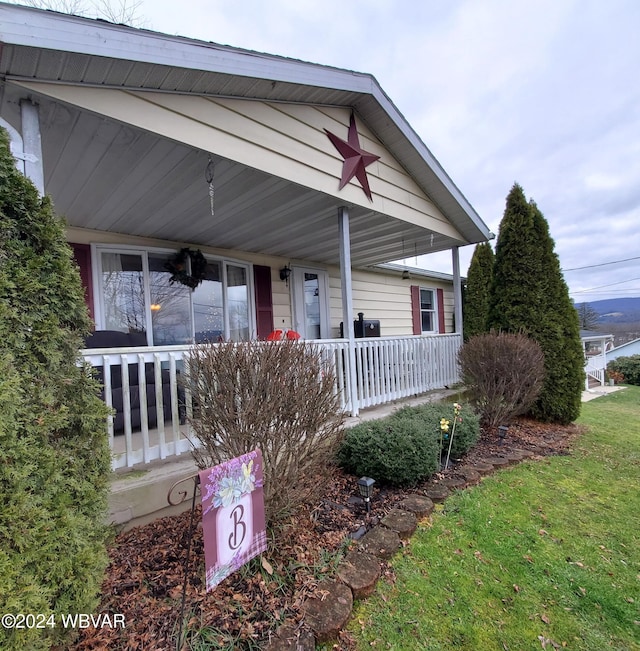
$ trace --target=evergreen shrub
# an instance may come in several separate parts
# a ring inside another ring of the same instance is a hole
[[[618,358],[609,362],[606,369],[610,372],[615,372],[621,374],[623,378],[622,382],[633,385],[640,385],[640,355],[633,355]]]
[[[463,304],[464,328],[464,335],[465,341],[473,336],[487,332],[487,323],[494,262],[494,254],[490,244],[486,242],[477,245],[473,254],[468,271]]]
[[[508,196],[497,239],[487,322],[488,330],[526,334],[539,343],[544,354],[545,373],[542,389],[528,413],[538,420],[566,424],[575,420],[580,413],[581,397],[585,379],[583,350],[580,338],[578,314],[569,296],[568,288],[564,280],[547,221],[535,203],[527,201],[523,189],[515,183]]]
[[[0,627],[0,648],[4,651],[22,650],[41,651],[62,643],[69,632],[59,625],[61,613],[94,613],[107,559],[105,521],[110,470],[110,458],[105,423],[107,408],[99,397],[99,388],[88,368],[77,364],[79,349],[90,326],[79,275],[65,238],[63,224],[54,214],[48,198],[40,198],[34,185],[15,169],[6,132],[0,128],[0,505],[0,613],[42,613],[50,623],[55,617],[56,627],[12,629]]]
[[[427,437],[433,437],[436,442],[436,447],[441,446],[440,455],[445,457],[449,448],[450,441],[449,437],[453,431],[454,409],[452,403],[442,402],[435,402],[413,407],[405,407],[400,409],[390,417],[395,421],[414,421]],[[470,449],[474,446],[478,439],[480,430],[479,420],[470,405],[461,405],[461,409],[451,445],[451,459],[461,458]],[[448,420],[450,424],[448,433],[441,430],[440,424],[442,419]]]
[[[339,464],[348,472],[358,476],[370,476],[380,483],[400,486],[408,486],[428,478],[436,472],[439,463],[438,444],[434,431],[427,431],[419,419],[390,417],[383,419],[366,422],[347,430],[337,456]]]

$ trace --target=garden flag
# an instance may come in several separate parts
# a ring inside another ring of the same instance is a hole
[[[266,551],[267,543],[265,519],[263,483],[263,465],[261,451],[257,449],[246,454],[199,473],[202,498],[202,513],[206,574],[206,591],[212,590],[224,579],[254,557]]]

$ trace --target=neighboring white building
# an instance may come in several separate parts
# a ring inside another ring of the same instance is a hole
[[[639,338],[611,349],[607,351],[607,362],[621,357],[626,357],[636,355],[640,355],[640,338]]]
[[[597,381],[601,386],[605,384],[605,373],[610,354],[607,349],[611,344],[613,340],[613,335],[594,331],[581,330],[580,335],[583,347],[585,358],[585,389],[589,389],[590,382]]]

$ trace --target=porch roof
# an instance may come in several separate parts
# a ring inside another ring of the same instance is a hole
[[[610,333],[604,333],[599,331],[589,330],[580,330],[580,337],[583,342],[604,341],[613,339],[613,335]]]
[[[231,160],[222,161],[219,203],[223,206],[225,197],[245,197],[242,215],[251,217],[252,229],[229,213],[224,231],[208,224],[192,204],[203,185],[202,151],[107,119],[102,115],[41,94],[33,86],[28,92],[40,105],[46,191],[52,196],[57,209],[72,225],[185,242],[334,263],[338,262],[337,206],[348,205],[352,219],[352,265],[363,266],[436,251],[486,241],[491,235],[486,225],[372,76],[341,69],[52,12],[0,3],[0,73],[7,83],[0,85],[0,114],[12,124],[19,125],[18,100],[26,94],[20,82],[41,82],[126,91],[149,91],[203,97],[251,99],[266,102],[351,109],[436,206],[453,229],[436,229],[398,219],[378,207],[374,209],[291,183]],[[130,161],[144,160],[145,170],[131,163],[132,191],[119,193],[118,209],[96,218],[96,203],[108,197],[114,175],[125,163],[112,147],[128,137]],[[102,164],[99,174],[84,174],[82,183],[70,181],[85,143],[100,144],[94,155]],[[168,205],[173,207],[175,219],[155,217]],[[146,156],[149,149],[156,149],[155,157]]]

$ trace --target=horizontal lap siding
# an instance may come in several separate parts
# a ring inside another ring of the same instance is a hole
[[[387,151],[379,141],[356,116],[360,145],[381,158],[366,169],[374,200],[368,200],[358,183],[350,182],[342,190],[338,189],[343,160],[326,135],[325,128],[346,140],[350,115],[350,109],[303,105],[291,105],[263,102],[157,93],[131,92],[113,89],[80,87],[31,82],[18,82],[24,87],[60,100],[201,150],[214,152],[218,155],[340,199],[346,203],[373,209],[413,224],[456,238],[461,237],[430,199]]]
[[[453,293],[451,284],[426,278],[405,280],[398,273],[394,275],[360,270],[353,270],[353,294],[354,320],[361,311],[366,319],[377,319],[381,321],[381,336],[396,336],[411,335],[413,331],[410,286],[416,284],[426,287],[444,290],[445,327],[447,333],[453,332]],[[330,274],[331,314],[331,327],[336,337],[342,316],[342,309],[339,270],[335,269]]]

